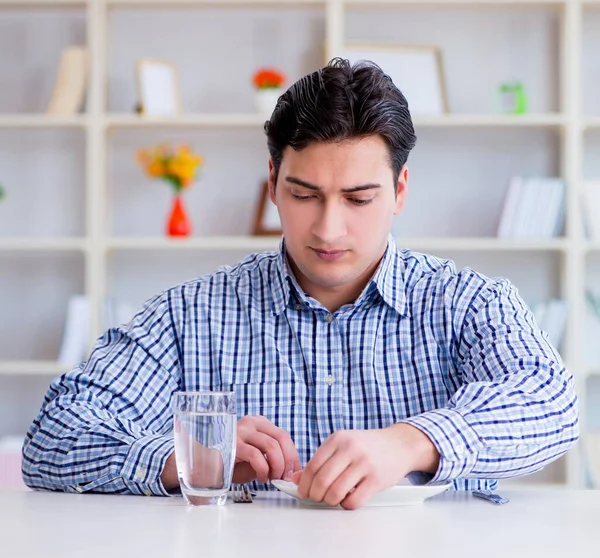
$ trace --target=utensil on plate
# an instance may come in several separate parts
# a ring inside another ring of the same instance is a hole
[[[509,499],[503,497],[498,494],[494,493],[489,490],[477,490],[472,492],[473,496],[483,499],[491,503],[498,505],[502,505],[508,503]]]
[[[234,484],[232,487],[232,495],[234,503],[253,503],[253,496],[249,489],[246,485],[242,484]]]

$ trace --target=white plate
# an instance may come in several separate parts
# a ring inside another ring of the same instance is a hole
[[[427,499],[447,490],[451,485],[451,483],[440,485],[412,485],[406,480],[401,483],[374,495],[364,506],[392,506],[411,505],[423,503]],[[298,499],[302,503],[306,505],[328,507],[327,504],[315,502],[311,500],[303,500],[298,497],[297,489],[297,485],[290,481],[274,479],[271,482],[276,488],[289,495]]]

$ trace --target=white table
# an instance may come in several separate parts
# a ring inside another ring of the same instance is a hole
[[[152,558],[185,557],[291,558],[410,557],[528,557],[598,556],[600,552],[600,491],[571,491],[558,490],[503,492],[512,502],[503,506],[496,506],[463,493],[445,493],[416,506],[360,509],[352,512],[336,509],[305,508],[290,497],[279,493],[260,493],[253,504],[228,504],[222,507],[189,507],[179,498],[0,491],[0,557],[85,558],[107,557]]]

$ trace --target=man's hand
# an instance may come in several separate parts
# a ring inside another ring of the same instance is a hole
[[[244,483],[257,479],[264,484],[270,479],[291,478],[292,473],[301,469],[298,452],[290,436],[287,432],[273,424],[263,416],[245,416],[237,422],[236,464],[234,469],[233,482],[238,483]]]
[[[395,485],[413,471],[430,472],[434,473],[437,469],[439,461],[439,453],[429,438],[422,432],[411,425],[400,423],[384,429],[372,430],[345,430],[336,432],[327,439],[314,455],[303,471],[294,474],[293,480],[298,486],[299,497],[334,506],[339,504],[346,509],[356,509],[364,505],[373,495],[382,490]]]

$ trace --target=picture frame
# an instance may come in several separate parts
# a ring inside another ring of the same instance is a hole
[[[449,112],[448,106],[442,53],[440,47],[428,45],[417,45],[353,43],[345,43],[339,55],[353,63],[362,60],[369,60],[379,65],[406,97],[412,115],[442,115]]]
[[[269,235],[278,236],[282,235],[282,230],[277,207],[270,201],[268,182],[264,181],[261,185],[254,221],[252,234],[255,235],[265,236]]]
[[[177,67],[170,61],[153,58],[143,58],[137,61],[137,77],[141,114],[151,116],[176,116],[182,113],[179,76]]]
[[[79,113],[83,108],[88,84],[89,68],[89,50],[82,46],[70,46],[63,49],[56,74],[53,91],[45,113],[52,115],[71,115]]]

